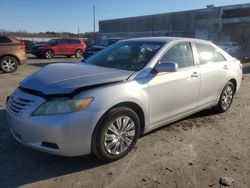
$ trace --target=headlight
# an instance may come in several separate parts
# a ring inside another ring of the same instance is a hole
[[[88,106],[93,100],[93,98],[89,97],[91,98],[79,99],[57,99],[46,102],[41,105],[35,110],[33,114],[34,116],[39,115],[47,115],[58,114],[69,113],[78,111],[82,110]]]

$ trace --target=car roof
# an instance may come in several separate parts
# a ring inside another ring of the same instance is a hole
[[[212,42],[200,39],[191,38],[177,37],[142,37],[140,38],[136,38],[121,40],[124,41],[140,41],[155,42],[163,42],[167,43],[173,41],[186,41],[201,42],[211,43]]]
[[[102,39],[105,40],[121,40],[125,38],[105,38],[107,39]]]
[[[55,38],[55,40],[66,40],[64,39],[69,40],[73,39],[76,40],[80,40],[82,38]]]

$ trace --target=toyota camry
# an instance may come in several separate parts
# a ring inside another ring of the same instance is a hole
[[[18,142],[28,147],[53,154],[65,156],[78,156],[92,153],[100,159],[107,161],[113,161],[125,156],[133,147],[140,136],[155,129],[186,117],[207,108],[212,108],[220,113],[227,111],[231,106],[235,94],[240,87],[242,76],[242,67],[240,62],[209,41],[195,39],[163,37],[152,37],[150,38],[142,38],[122,40],[112,45],[86,60],[78,63],[57,63],[46,66],[23,80],[18,87],[7,99],[6,103],[8,120],[11,133]]]

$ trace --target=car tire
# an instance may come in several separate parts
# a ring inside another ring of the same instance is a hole
[[[1,57],[0,64],[0,68],[2,72],[7,73],[12,73],[16,71],[18,67],[18,60],[15,58],[11,56],[6,56],[2,58]]]
[[[228,82],[223,89],[219,99],[218,103],[215,107],[215,109],[218,113],[222,113],[227,111],[230,107],[233,101],[235,92],[235,87],[233,83],[232,82]]]
[[[97,125],[94,131],[92,138],[92,153],[98,158],[103,161],[109,162],[117,160],[127,155],[136,143],[139,136],[140,130],[140,120],[136,112],[129,108],[125,107],[118,107],[112,109],[105,114],[100,120]]]
[[[75,55],[76,58],[83,58],[83,51],[79,49],[80,50],[76,50]]]
[[[50,59],[54,58],[54,54],[53,50],[46,50],[44,54],[44,55],[46,59]]]

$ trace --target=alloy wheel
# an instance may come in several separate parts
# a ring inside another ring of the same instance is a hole
[[[49,50],[48,49],[45,53],[45,57],[48,59],[52,59],[54,56],[54,55],[53,51]]]
[[[108,153],[113,155],[117,155],[121,154],[127,150],[132,143],[135,137],[135,124],[131,118],[127,116],[120,116],[110,123],[107,127],[104,138],[104,144],[105,148]]]
[[[234,93],[233,89],[229,84],[225,89],[222,95],[222,108],[225,110],[227,110],[230,106],[232,102],[233,99],[233,95]]]

